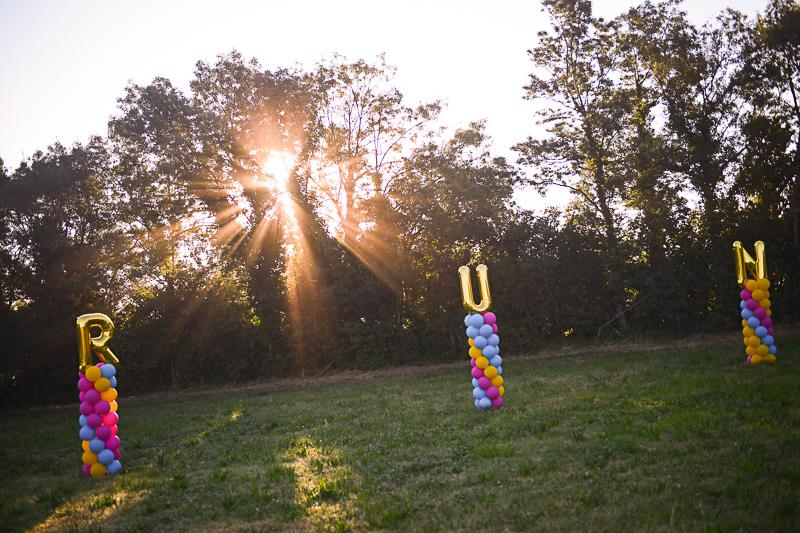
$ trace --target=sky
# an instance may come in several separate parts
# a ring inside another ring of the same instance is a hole
[[[447,104],[441,122],[456,127],[484,119],[498,154],[514,159],[510,147],[538,131],[533,114],[534,104],[523,99],[523,87],[531,70],[526,51],[536,45],[536,33],[549,27],[539,1],[408,0],[404,2],[292,0],[280,2],[266,1],[90,0],[0,0],[0,157],[11,170],[22,160],[58,140],[65,145],[86,141],[91,134],[105,134],[109,117],[116,113],[117,101],[128,83],[146,84],[156,76],[168,77],[178,86],[187,90],[197,60],[213,61],[216,55],[236,49],[247,58],[254,57],[267,69],[297,64],[309,67],[336,52],[350,59],[372,59],[384,52],[388,63],[397,67],[396,85],[412,103],[441,99]],[[694,23],[701,24],[729,6],[751,16],[766,6],[766,0],[687,0],[682,5]],[[638,2],[627,0],[596,0],[593,13],[610,19]],[[543,200],[529,191],[517,195],[519,203],[528,208]],[[547,203],[562,203],[565,197],[554,190]]]

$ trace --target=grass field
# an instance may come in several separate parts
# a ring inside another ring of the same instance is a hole
[[[495,412],[476,412],[471,403],[467,361],[461,369],[439,370],[423,375],[306,386],[289,390],[266,389],[126,401],[122,367],[120,400],[123,476],[97,481],[79,476],[78,408],[7,412],[0,418],[0,527],[9,530],[42,529],[146,531],[185,530],[335,530],[390,529],[436,531],[459,530],[650,530],[655,529],[800,530],[800,339],[778,338],[781,351],[776,366],[743,367],[741,345],[733,341],[690,350],[591,354],[536,360],[508,357],[505,365],[508,388],[506,408]]]

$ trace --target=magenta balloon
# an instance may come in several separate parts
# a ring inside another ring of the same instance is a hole
[[[762,319],[766,317],[766,309],[762,308],[763,307],[759,307],[754,310],[754,312],[755,316],[760,319]]]
[[[110,403],[102,399],[96,403],[94,407],[95,412],[99,415],[105,415],[110,412]]]
[[[108,426],[102,425],[96,429],[96,438],[106,441],[110,436],[112,436],[110,427]]]
[[[499,397],[499,390],[498,388],[494,386],[490,386],[487,390],[486,388],[486,394],[489,398],[493,400]]]
[[[490,325],[491,325],[495,324],[496,320],[496,315],[491,312],[487,312],[483,314],[484,323]]]
[[[483,371],[479,368],[477,367],[473,367],[471,373],[472,377],[478,379],[482,378],[484,375]]]
[[[501,397],[496,397],[492,402],[492,406],[495,408],[500,408],[504,403],[503,398]]]
[[[471,357],[470,362],[472,367],[475,367],[476,366],[476,362],[474,358],[473,360]]]
[[[740,297],[742,300],[746,300],[751,299],[752,295],[750,291],[749,290],[745,288],[746,289],[742,289],[740,293]]]
[[[112,450],[114,454],[115,459],[118,460],[119,460],[121,455],[119,449],[116,449]]]
[[[103,416],[102,421],[103,419],[103,424],[107,426],[112,426],[116,425],[119,419],[119,418],[116,412],[109,412],[109,413]]]
[[[90,427],[94,428],[98,428],[102,424],[102,420],[101,416],[95,413],[93,413],[87,416],[87,423]]]
[[[118,433],[118,426],[116,425],[112,425],[111,427],[110,425],[111,434],[113,435],[117,435]]]
[[[78,388],[82,391],[86,391],[90,390],[94,388],[93,383],[84,377],[83,377],[78,380]]]
[[[478,384],[480,388],[486,390],[491,387],[491,381],[485,376],[478,379]]]
[[[496,323],[491,325],[493,332],[493,333],[497,334],[499,330],[499,329]]]
[[[112,435],[112,436],[108,438],[106,442],[106,446],[108,449],[115,450],[119,448],[121,444],[121,442],[118,436]]]
[[[90,465],[88,465],[84,464],[83,466],[82,464],[82,471],[84,475],[89,476],[91,475],[91,469]]]
[[[92,389],[85,392],[85,400],[91,404],[96,404],[101,398],[100,394],[95,388]]]
[[[83,415],[90,416],[88,415],[94,414],[94,410],[93,406],[89,403],[85,401],[80,404],[80,405],[79,409],[81,414]]]
[[[755,299],[749,298],[751,299],[746,300],[746,305],[748,309],[753,310],[754,310],[759,307],[758,303]]]
[[[772,321],[771,317],[766,317],[761,321],[761,325],[766,326],[764,327],[769,327],[773,325],[773,321]]]

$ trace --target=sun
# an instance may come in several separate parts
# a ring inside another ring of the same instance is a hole
[[[262,171],[268,180],[270,186],[278,193],[281,203],[285,206],[291,203],[287,186],[290,175],[296,163],[296,158],[293,154],[286,152],[272,151],[262,165]]]

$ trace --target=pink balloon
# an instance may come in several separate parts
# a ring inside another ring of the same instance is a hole
[[[747,300],[751,299],[752,295],[752,293],[747,289],[745,288],[741,290],[740,294],[740,298],[743,300]]]
[[[769,327],[773,325],[773,321],[772,321],[771,317],[766,317],[761,321],[761,325],[766,326],[764,327]]]
[[[772,326],[770,326],[766,329],[768,329],[768,334],[770,335],[774,335],[774,331]]]
[[[763,307],[759,307],[754,310],[754,315],[760,319],[762,319],[766,317],[766,309],[762,308]]]
[[[96,429],[96,438],[106,441],[112,435],[111,430],[109,426],[102,425]]]
[[[482,378],[484,375],[483,371],[479,368],[477,367],[473,367],[471,373],[472,377],[478,379]]]
[[[96,389],[92,388],[92,389],[85,392],[85,398],[88,403],[93,404],[97,403],[101,398],[100,393]]]
[[[90,465],[88,465],[84,464],[83,466],[82,464],[82,471],[84,475],[89,476],[91,475],[91,469]]]
[[[94,407],[95,412],[99,415],[105,415],[110,412],[110,403],[102,399],[96,403]]]
[[[119,449],[115,449],[113,450],[112,450],[114,454],[115,459],[119,460],[121,455]]]
[[[476,365],[475,359],[472,359],[471,357],[470,362],[472,367],[475,367]]]
[[[93,383],[84,377],[82,377],[82,378],[78,380],[78,388],[82,391],[87,391],[92,389],[93,387]]]
[[[109,426],[113,426],[117,424],[119,418],[116,412],[110,412],[102,417],[102,421],[104,425]]]
[[[486,395],[491,399],[493,400],[499,397],[499,390],[498,388],[494,386],[490,386],[486,391]]]
[[[119,448],[121,444],[121,442],[118,436],[112,436],[107,439],[106,444],[106,448],[113,450],[115,450]]]
[[[498,396],[498,397],[493,400],[492,402],[492,406],[495,408],[500,408],[504,403],[503,398]]]
[[[101,416],[95,413],[93,413],[87,416],[87,425],[93,428],[97,428],[102,425],[102,420]]]
[[[113,435],[117,435],[118,433],[118,426],[116,425],[112,425],[114,426],[110,426],[111,434]]]
[[[497,334],[499,330],[499,329],[496,323],[491,325],[493,332],[493,333]]]
[[[483,315],[484,323],[490,325],[491,325],[495,324],[496,320],[496,316],[494,313],[490,312],[485,312]]]
[[[480,388],[486,390],[490,388],[491,386],[491,381],[485,376],[478,379],[478,384]]]
[[[82,390],[79,394],[79,401],[81,402],[85,402],[85,394]]]
[[[85,401],[80,404],[80,405],[79,409],[81,414],[83,415],[90,416],[88,415],[94,414],[94,410],[93,406],[89,403]]]
[[[746,362],[747,364],[751,364],[752,360],[751,356],[749,354],[746,358]]]
[[[759,307],[758,302],[754,299],[751,298],[746,301],[746,305],[748,309],[753,310],[754,310]]]

